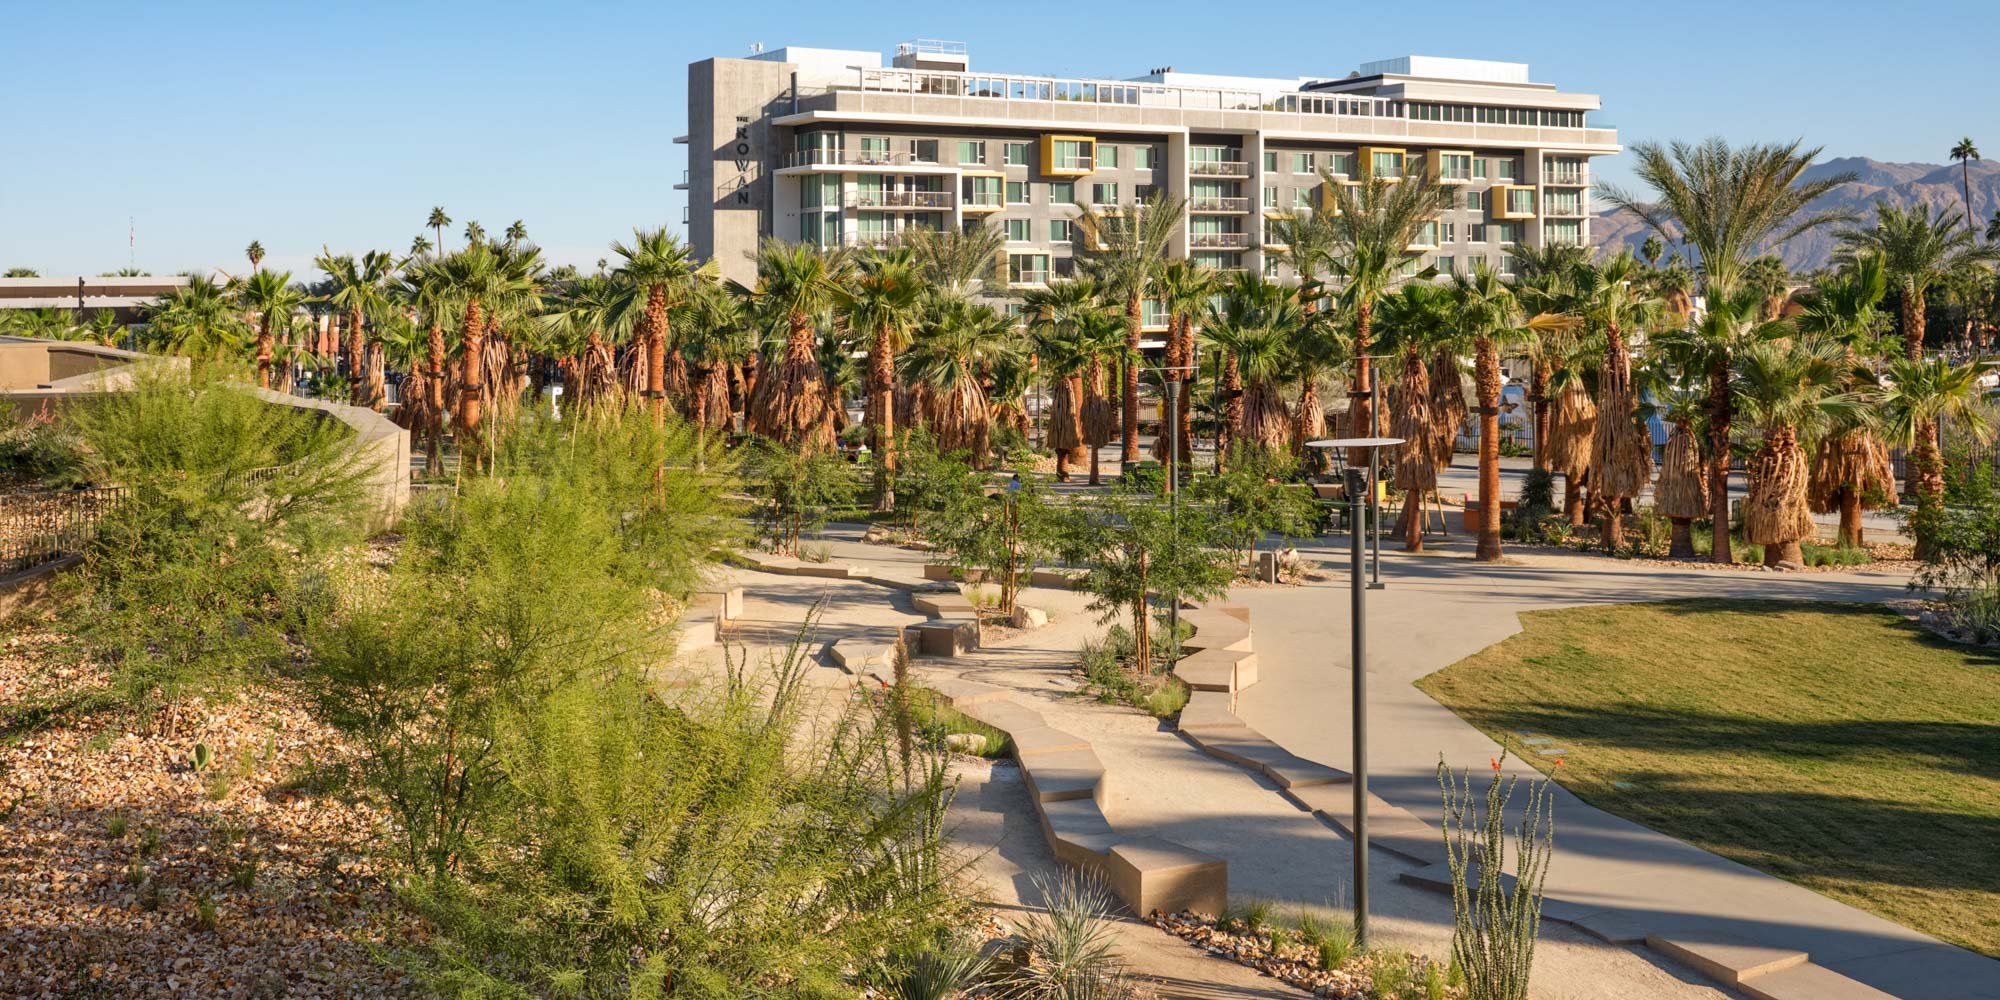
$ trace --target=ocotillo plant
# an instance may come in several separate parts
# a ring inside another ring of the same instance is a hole
[[[1445,839],[1453,888],[1455,923],[1452,952],[1466,979],[1466,1000],[1522,1000],[1526,999],[1541,910],[1543,884],[1554,844],[1549,778],[1530,781],[1520,822],[1512,831],[1515,853],[1515,877],[1510,884],[1503,878],[1510,838],[1505,813],[1518,779],[1500,773],[1508,750],[1503,746],[1499,755],[1491,760],[1492,774],[1482,808],[1473,791],[1469,769],[1455,774],[1440,756],[1438,776],[1443,796]]]

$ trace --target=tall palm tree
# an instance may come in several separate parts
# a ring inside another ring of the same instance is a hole
[[[1373,315],[1377,301],[1408,276],[1406,271],[1421,255],[1411,250],[1424,226],[1450,206],[1456,187],[1439,184],[1423,170],[1414,171],[1396,181],[1375,177],[1350,185],[1323,169],[1322,182],[1333,195],[1332,224],[1335,247],[1330,274],[1354,317],[1353,376],[1350,382],[1350,433],[1372,437],[1378,424],[1367,397],[1372,384],[1370,361]]]
[[[1879,256],[1889,281],[1900,293],[1900,326],[1908,359],[1921,358],[1926,330],[1926,294],[1955,273],[2000,258],[2000,248],[1978,246],[1970,229],[1961,227],[1957,218],[1940,209],[1934,213],[1922,206],[1901,207],[1878,202],[1876,224],[1871,228],[1846,227],[1835,234],[1840,244],[1835,258],[1845,264],[1864,254]]]
[[[690,412],[698,434],[704,438],[712,427],[726,433],[732,428],[729,374],[731,363],[737,359],[743,341],[741,335],[746,324],[742,299],[719,284],[704,282],[697,285],[683,312],[682,341],[689,356],[691,392]]]
[[[1861,515],[1864,504],[1874,502],[1895,504],[1895,482],[1887,453],[1867,418],[1846,420],[1816,441],[1808,497],[1814,513],[1839,512],[1838,545],[1857,547],[1863,544]],[[1802,309],[1794,321],[1801,333],[1840,344],[1844,349],[1843,391],[1854,392],[1865,381],[1872,384],[1872,374],[1861,367],[1861,358],[1875,356],[1878,336],[1887,317],[1876,308],[1886,294],[1887,278],[1880,256],[1869,254],[1855,258],[1846,270],[1822,281],[1802,298]]]
[[[1104,295],[1123,298],[1127,327],[1126,350],[1128,357],[1122,382],[1121,462],[1129,464],[1137,459],[1139,373],[1136,366],[1141,330],[1142,305],[1166,261],[1164,256],[1185,217],[1185,198],[1158,192],[1144,201],[1106,209],[1085,205],[1075,223],[1079,237],[1077,262],[1084,273],[1094,278]]]
[[[1530,316],[1565,316],[1575,311],[1577,269],[1589,263],[1588,249],[1563,243],[1540,248],[1517,247],[1514,253],[1516,272],[1513,288],[1523,313]],[[1533,446],[1532,464],[1537,470],[1550,468],[1552,400],[1549,387],[1556,374],[1556,363],[1574,351],[1580,323],[1545,323],[1529,337],[1525,346],[1531,368],[1526,397],[1531,408],[1530,423]]]
[[[787,335],[775,370],[759,376],[749,403],[750,426],[754,432],[809,452],[824,449],[833,444],[833,430],[827,418],[824,379],[815,353],[817,324],[845,301],[852,264],[847,254],[771,239],[760,245],[757,258],[758,282],[749,299],[768,327],[783,329]]]
[[[1164,432],[1156,437],[1154,446],[1155,458],[1164,461],[1177,452],[1182,463],[1189,463],[1192,445],[1191,419],[1194,372],[1195,322],[1204,312],[1221,285],[1214,270],[1183,259],[1169,261],[1162,269],[1156,283],[1156,294],[1168,317],[1167,347],[1163,375],[1166,381],[1179,386],[1178,409],[1172,439]],[[1177,472],[1166,480],[1169,489],[1174,488]],[[1174,450],[1166,447],[1170,439],[1175,442]]]
[[[357,258],[349,254],[334,255],[324,247],[314,264],[328,276],[331,290],[323,300],[345,311],[351,404],[362,405],[366,400],[364,361],[365,348],[364,318],[381,313],[388,302],[387,285],[397,266],[392,254],[380,251],[369,251]]]
[[[998,225],[984,224],[965,229],[912,227],[904,229],[897,237],[897,245],[908,252],[921,280],[935,287],[955,293],[972,294],[999,271],[1006,242],[1005,232]]]
[[[1752,260],[1745,268],[1743,274],[1743,284],[1758,291],[1762,301],[1762,315],[1765,320],[1778,319],[1783,315],[1792,283],[1791,273],[1781,258],[1775,254],[1764,254]]]
[[[522,220],[517,219],[505,229],[504,234],[507,243],[512,246],[527,239],[527,231]]]
[[[435,243],[439,253],[443,253],[442,229],[452,224],[452,220],[441,206],[434,206],[430,211],[425,225],[434,229]]]
[[[1123,314],[1100,299],[1099,309],[1081,314],[1076,318],[1076,335],[1088,353],[1083,390],[1082,430],[1090,461],[1088,483],[1093,486],[1101,484],[1101,449],[1117,437],[1120,429],[1120,415],[1108,385],[1109,365],[1131,364],[1127,342],[1128,325]]]
[[[1693,521],[1708,515],[1707,474],[1700,446],[1707,409],[1706,393],[1673,377],[1655,380],[1642,409],[1661,419],[1670,428],[1654,492],[1654,511],[1670,521],[1669,559],[1692,560],[1697,556],[1691,535]]]
[[[273,325],[287,323],[291,313],[306,302],[305,294],[291,284],[291,274],[258,270],[241,284],[237,294],[240,303],[257,318],[255,349],[259,388],[269,388],[273,357]]]
[[[254,240],[246,247],[245,253],[247,258],[253,265],[253,274],[260,269],[261,262],[266,255],[265,250],[260,241]]]
[[[1292,435],[1292,418],[1280,388],[1294,370],[1294,345],[1307,320],[1299,301],[1291,290],[1266,282],[1259,276],[1244,274],[1228,283],[1221,305],[1213,310],[1203,329],[1203,339],[1220,352],[1234,358],[1237,372],[1243,381],[1240,421],[1231,430],[1233,437],[1229,450],[1232,460],[1244,446],[1271,453],[1288,446]]]
[[[601,276],[578,278],[567,286],[555,304],[549,320],[563,328],[570,358],[567,363],[566,394],[569,403],[582,419],[591,419],[609,412],[616,395],[617,383],[613,345],[619,338],[607,339],[607,333],[622,315],[629,316],[631,311],[620,309],[622,292],[612,278]]]
[[[1578,266],[1577,311],[1586,328],[1605,337],[1605,348],[1598,378],[1597,417],[1592,437],[1593,487],[1606,502],[1604,542],[1614,552],[1623,545],[1621,504],[1638,496],[1652,475],[1650,435],[1637,418],[1638,397],[1634,386],[1628,332],[1643,328],[1660,308],[1657,300],[1646,297],[1638,280],[1641,265],[1627,250],[1600,264]]]
[[[150,315],[147,334],[166,350],[202,361],[213,360],[239,351],[246,327],[242,311],[224,286],[203,275],[193,275],[187,284],[168,293]]]
[[[1954,366],[1941,356],[1916,359],[1891,359],[1882,375],[1885,386],[1874,401],[1882,416],[1882,430],[1889,444],[1906,449],[1910,466],[1907,482],[1917,510],[1911,522],[1915,530],[1917,557],[1931,559],[1935,543],[1933,535],[1937,513],[1943,508],[1945,482],[1936,428],[1946,418],[1967,431],[1975,440],[1990,441],[1994,430],[1990,412],[1981,402],[1980,379],[1994,367],[1992,362],[1977,360]]]
[[[1665,240],[1693,248],[1710,296],[1724,295],[1738,285],[1749,262],[1769,246],[1815,228],[1849,220],[1847,211],[1829,208],[1809,211],[1809,206],[1831,190],[1854,179],[1852,172],[1830,175],[1808,181],[1802,177],[1823,148],[1800,149],[1800,141],[1731,147],[1718,137],[1697,144],[1638,142],[1631,147],[1637,177],[1654,191],[1657,200],[1644,200],[1620,187],[1599,184],[1599,193],[1613,205],[1634,213]]]
[[[902,359],[906,381],[917,389],[924,418],[942,451],[966,451],[976,466],[985,464],[990,443],[990,401],[985,385],[988,368],[1009,361],[1020,349],[1010,321],[990,307],[961,296],[942,295],[929,299],[924,318]]]
[[[1045,445],[1055,452],[1057,481],[1068,482],[1070,463],[1079,460],[1084,446],[1085,372],[1113,346],[1086,337],[1085,316],[1102,316],[1105,310],[1090,279],[1078,279],[1053,283],[1027,293],[1028,328],[1038,360],[1051,384],[1051,404],[1046,419]]]
[[[118,342],[126,336],[127,328],[118,322],[116,313],[110,310],[100,310],[92,315],[88,325],[92,339],[100,345],[108,347],[116,346]]]
[[[644,341],[646,385],[649,412],[656,427],[665,425],[670,311],[685,301],[696,283],[714,281],[714,262],[696,264],[692,249],[663,228],[649,230],[635,229],[632,243],[614,242],[611,249],[623,260],[613,274],[620,280],[645,291],[644,319],[640,329]]]
[[[1429,359],[1440,343],[1449,340],[1453,325],[1451,294],[1444,286],[1427,282],[1407,284],[1381,302],[1378,329],[1384,334],[1383,345],[1401,356],[1395,387],[1389,397],[1392,434],[1406,442],[1397,448],[1396,483],[1405,493],[1402,526],[1406,551],[1423,551],[1422,513],[1424,497],[1436,491],[1437,475],[1450,461],[1449,440],[1438,434],[1439,415],[1432,409],[1437,397],[1431,385]]]
[[[908,344],[913,329],[923,312],[926,284],[921,279],[912,253],[904,249],[864,255],[859,261],[849,295],[841,304],[840,313],[852,334],[869,342],[865,413],[869,445],[875,456],[876,510],[890,510],[895,505],[891,474],[896,468],[894,406],[896,352]]]
[[[1499,362],[1499,344],[1518,335],[1518,308],[1511,291],[1492,270],[1482,263],[1471,273],[1454,278],[1453,297],[1461,330],[1475,345],[1475,376],[1480,428],[1478,491],[1480,500],[1480,518],[1475,557],[1479,561],[1497,561],[1502,557],[1501,541],[1498,450],[1499,440],[1498,417],[1502,379]]]
[[[1961,163],[1962,181],[1962,193],[1964,200],[1964,216],[1967,229],[1972,231],[1974,214],[1970,199],[1969,176],[1969,164],[1982,158],[1973,140],[1969,136],[1961,138],[1952,148],[1949,155],[1952,160]]]
[[[457,382],[455,420],[460,455],[476,462],[480,453],[484,398],[486,394],[485,336],[488,316],[485,310],[515,291],[509,287],[513,277],[489,245],[474,241],[460,251],[442,258],[435,266],[440,293],[449,297],[460,319],[459,358],[461,373]]]
[[[1742,413],[1762,430],[1762,442],[1748,462],[1749,488],[1742,507],[1746,541],[1763,546],[1765,566],[1803,568],[1801,542],[1817,533],[1808,502],[1808,459],[1801,440],[1832,427],[1843,411],[1854,409],[1858,397],[1843,392],[1843,346],[1816,338],[1782,337],[1750,345],[1734,354],[1734,387]]]
[[[468,247],[475,244],[483,244],[486,240],[485,230],[481,224],[476,221],[468,221],[464,227],[463,234]]]
[[[432,241],[418,233],[412,240],[409,252],[411,258],[423,257],[431,252],[434,248]]]

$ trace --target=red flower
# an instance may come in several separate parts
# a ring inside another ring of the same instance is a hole
[[[1555,767],[1558,769],[1561,767],[1564,761],[1564,758],[1558,757],[1555,763]]]
[[[1500,764],[1497,758],[1489,758],[1489,762],[1493,770],[1497,772],[1500,770]]]

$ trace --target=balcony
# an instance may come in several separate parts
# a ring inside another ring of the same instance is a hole
[[[1233,214],[1248,213],[1251,209],[1251,199],[1247,197],[1198,195],[1188,198],[1188,211],[1198,213],[1228,213]]]
[[[673,186],[674,190],[690,190],[690,171],[687,169],[682,169],[680,181]]]
[[[1545,174],[1543,183],[1547,186],[1578,187],[1585,187],[1590,185],[1587,172],[1581,171],[1553,172]]]
[[[1003,192],[997,191],[979,191],[964,194],[961,198],[961,207],[963,211],[971,212],[978,211],[999,211],[1005,208]]]
[[[1189,163],[1189,173],[1195,176],[1237,178],[1246,178],[1250,176],[1250,165],[1247,161],[1237,160],[1194,160]]]
[[[952,192],[944,191],[883,190],[856,192],[847,197],[845,203],[848,207],[860,209],[903,209],[948,210],[952,202]]]
[[[1582,199],[1566,199],[1546,196],[1543,203],[1543,216],[1548,217],[1581,218],[1587,216],[1587,203]]]
[[[1009,284],[1013,286],[1045,286],[1051,281],[1052,271],[1047,269],[1031,270],[1009,271]]]
[[[902,152],[879,150],[854,151],[837,149],[813,149],[791,152],[781,158],[779,170],[839,168],[853,169],[894,167],[922,172],[957,173],[957,168],[937,163],[929,159],[918,158],[906,151]]]
[[[1225,249],[1234,250],[1247,249],[1250,245],[1251,236],[1245,233],[1225,232],[1198,232],[1190,234],[1190,249]]]

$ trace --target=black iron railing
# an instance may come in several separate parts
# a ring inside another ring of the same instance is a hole
[[[16,573],[82,553],[105,513],[123,497],[125,491],[117,486],[23,493],[0,496],[0,575]]]

